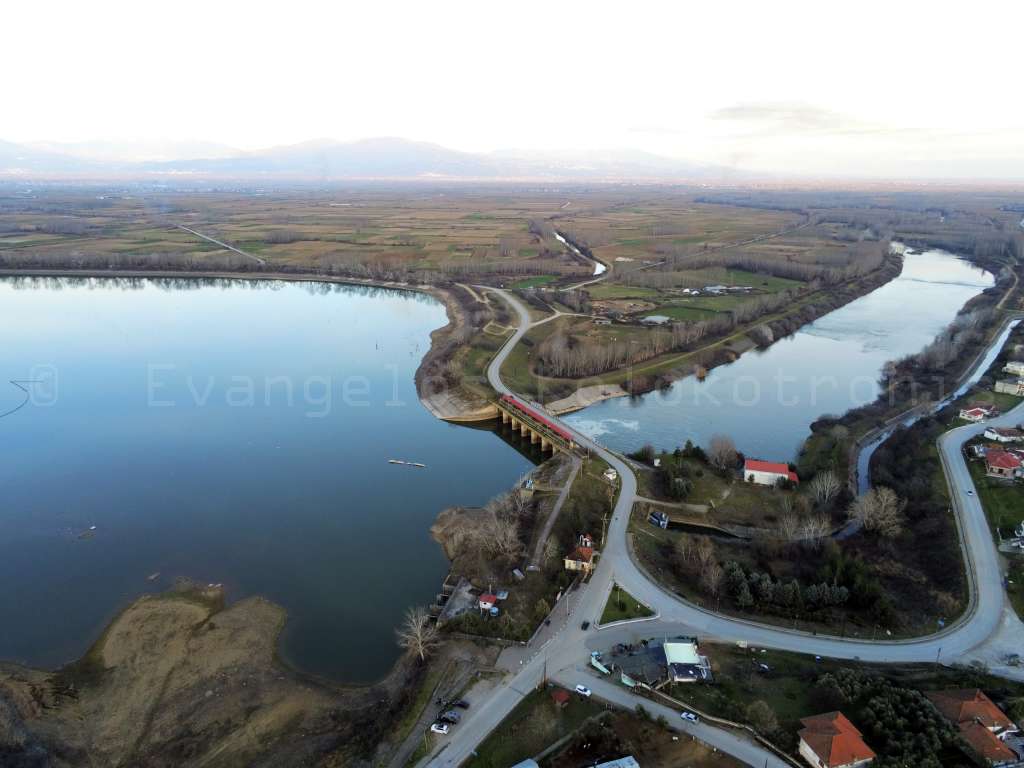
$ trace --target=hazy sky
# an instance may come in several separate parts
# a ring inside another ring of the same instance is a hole
[[[1024,2],[757,2],[745,3],[543,2],[236,2],[179,0],[171,3],[97,2],[14,2],[3,9],[1,138],[16,141],[73,141],[99,138],[204,139],[249,149],[322,137],[345,139],[387,135],[433,141],[464,150],[636,148],[687,159],[781,172],[891,176],[968,176],[1024,178],[1024,54]]]

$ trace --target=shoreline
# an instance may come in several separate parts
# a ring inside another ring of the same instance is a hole
[[[319,282],[414,292],[429,295],[439,301],[446,309],[447,323],[430,332],[431,345],[420,360],[414,379],[418,397],[422,406],[440,420],[454,422],[478,422],[498,417],[494,406],[475,409],[449,392],[430,394],[424,390],[428,381],[421,373],[432,360],[438,345],[438,337],[452,334],[462,326],[464,319],[448,287],[303,272],[236,272],[228,270],[108,270],[64,268],[60,269],[0,269],[0,278],[19,277],[89,278],[186,279],[233,279],[250,281],[267,280],[298,283],[307,282]]]

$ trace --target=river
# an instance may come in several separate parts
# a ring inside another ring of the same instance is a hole
[[[879,392],[879,376],[885,363],[921,350],[950,322],[966,302],[994,283],[993,276],[964,260],[941,250],[907,251],[901,274],[894,280],[832,312],[765,349],[748,352],[733,363],[713,369],[703,382],[691,376],[676,382],[667,390],[605,401],[563,418],[577,429],[619,451],[633,451],[647,443],[671,449],[689,440],[705,447],[715,433],[729,435],[747,456],[780,461],[794,460],[814,421],[825,414],[839,414],[874,400]]]
[[[407,606],[431,603],[447,570],[447,561],[427,531],[439,510],[453,504],[477,505],[509,487],[533,465],[528,457],[489,431],[452,426],[434,418],[417,400],[413,375],[429,344],[429,331],[447,322],[443,305],[422,294],[320,283],[222,280],[19,279],[0,280],[1,331],[0,414],[14,412],[0,419],[0,618],[0,657],[50,667],[81,655],[116,611],[144,592],[163,591],[178,577],[225,584],[230,601],[261,594],[285,606],[290,617],[280,647],[282,656],[304,671],[348,682],[367,682],[383,675],[399,655],[393,632]],[[425,469],[391,465],[388,458],[425,462]]]

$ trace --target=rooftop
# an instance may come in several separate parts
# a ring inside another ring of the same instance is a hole
[[[755,471],[778,474],[786,476],[791,480],[796,481],[797,477],[796,473],[791,471],[786,463],[764,461],[753,459],[746,459],[744,465],[745,471]]]
[[[945,718],[955,723],[970,722],[979,722],[989,728],[1011,728],[1015,727],[1008,717],[979,689],[955,689],[942,691],[930,692],[926,695]]]
[[[990,466],[1002,469],[1007,469],[1012,470],[1021,467],[1021,460],[1016,456],[1003,450],[993,449],[989,449],[986,453],[986,463]]]
[[[827,768],[833,768],[860,761],[874,758],[875,754],[864,742],[858,729],[840,712],[831,712],[802,719],[803,728],[799,733],[800,738],[811,748]]]

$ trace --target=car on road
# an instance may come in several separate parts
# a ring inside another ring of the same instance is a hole
[[[470,707],[470,703],[466,699],[461,699],[454,702],[454,706],[463,709],[467,709]]]
[[[581,629],[585,631],[589,629],[590,623],[589,621],[583,621],[581,625]]]
[[[974,493],[973,489],[967,489],[966,493],[967,493],[968,496],[973,496],[974,494]]]
[[[434,722],[430,727],[430,731],[437,734],[446,735],[449,731],[449,726],[447,723],[439,722]]]
[[[691,712],[687,711],[683,711],[680,715],[682,719],[694,723],[699,723],[699,719],[698,716]]]
[[[581,684],[577,684],[575,687],[575,692],[581,696],[585,697],[589,697],[592,695],[592,691],[587,687]]]

